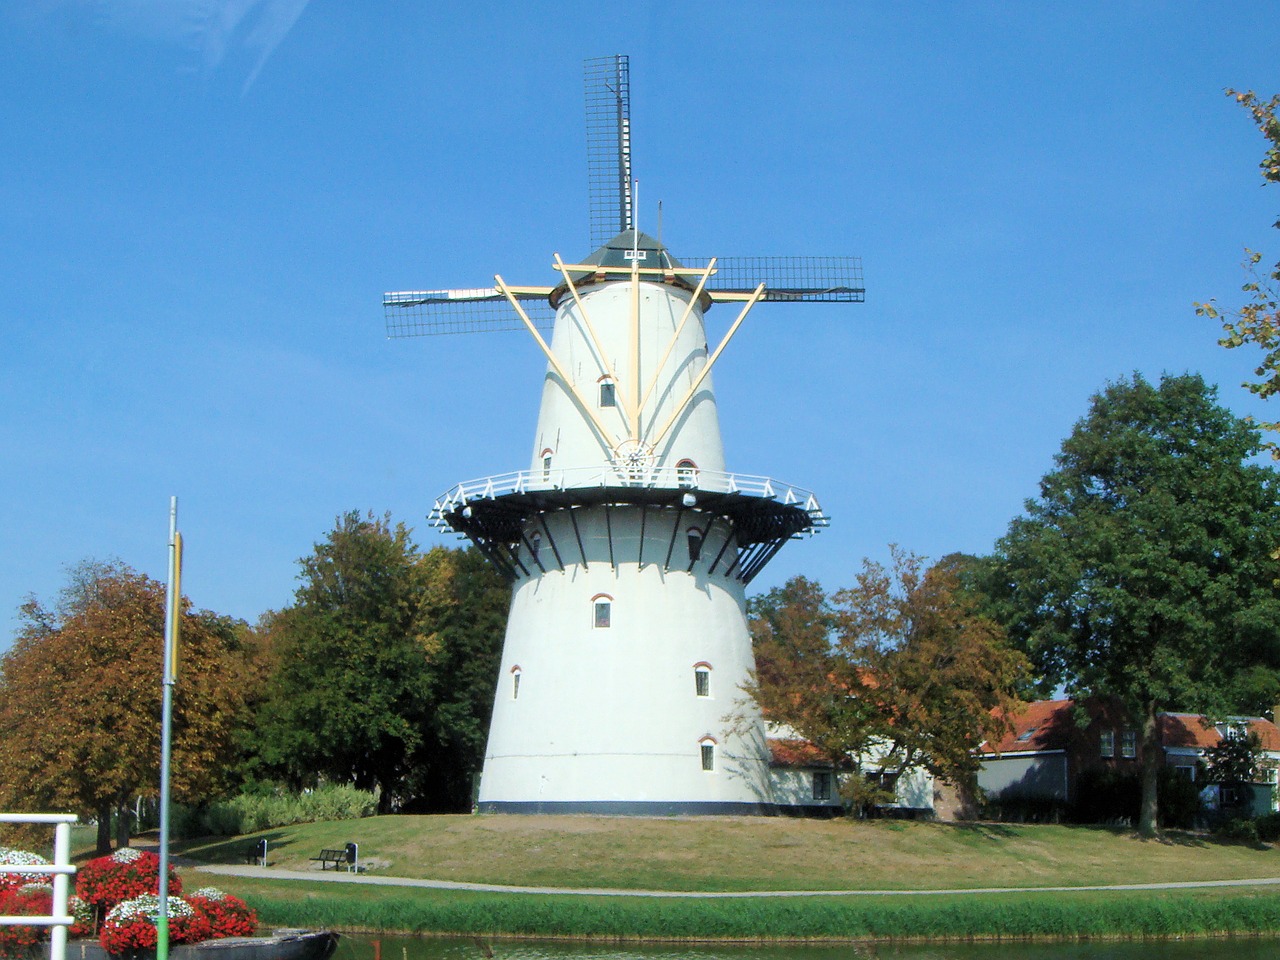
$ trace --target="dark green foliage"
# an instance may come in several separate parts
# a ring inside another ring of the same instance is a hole
[[[1209,782],[1219,784],[1247,783],[1258,782],[1263,779],[1263,773],[1268,765],[1261,741],[1257,734],[1251,731],[1246,734],[1234,734],[1223,737],[1217,745],[1209,749],[1206,755],[1207,775]]]
[[[1280,813],[1272,813],[1256,818],[1255,823],[1259,840],[1269,843],[1280,841]]]
[[[1248,818],[1227,818],[1220,823],[1214,832],[1219,836],[1224,839],[1247,844],[1255,844],[1259,842],[1260,836],[1258,826],[1255,820]]]
[[[1139,820],[1142,786],[1138,773],[1120,772],[1110,768],[1096,768],[1083,772],[1079,777],[1075,802],[1069,807],[1069,817],[1075,823],[1136,825]],[[1200,787],[1188,778],[1179,774],[1173,768],[1165,767],[1160,770],[1159,787],[1159,822],[1168,828],[1189,829],[1195,827],[1201,812]]]
[[[1140,826],[1145,834],[1156,829],[1156,767],[1161,761],[1155,718],[1161,709],[1195,710],[1219,715],[1233,711],[1228,700],[1244,671],[1261,667],[1273,672],[1280,666],[1280,603],[1272,555],[1280,541],[1276,475],[1252,461],[1260,449],[1259,432],[1216,403],[1216,392],[1195,375],[1166,376],[1154,387],[1138,374],[1111,385],[1092,399],[1089,414],[1077,424],[1024,516],[1014,520],[999,546],[988,587],[1012,638],[1028,652],[1047,685],[1063,684],[1074,696],[1115,695],[1143,725],[1144,792]]]
[[[427,809],[468,809],[471,777],[481,760],[509,597],[504,583],[471,552],[438,548],[420,554],[404,524],[352,512],[342,516],[313,554],[303,558],[295,605],[274,616],[267,625],[275,667],[254,735],[257,775],[282,776],[296,787],[324,780],[379,791],[381,813],[421,796]]]

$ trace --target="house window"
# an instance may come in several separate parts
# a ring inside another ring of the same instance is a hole
[[[512,678],[512,700],[518,699],[520,688],[521,675],[522,671],[518,666],[512,668],[511,672]]]
[[[593,606],[593,627],[602,629],[611,627],[611,610],[612,598],[606,595],[599,595],[592,600]]]
[[[700,665],[695,668],[695,691],[697,697],[705,698],[710,696],[710,666]]]
[[[712,772],[715,770],[715,741],[709,739],[701,741],[700,745],[701,767],[703,771]]]
[[[830,801],[832,796],[832,773],[827,771],[815,771],[813,774],[812,791],[812,798],[816,801]]]
[[[616,387],[613,381],[609,380],[600,381],[599,388],[599,405],[601,408],[616,407]]]
[[[1121,751],[1122,757],[1129,759],[1134,759],[1137,755],[1137,732],[1134,730],[1123,730],[1121,737]]]
[[[689,556],[691,562],[696,562],[700,557],[703,541],[703,535],[701,531],[696,528],[690,528],[687,535]]]
[[[1175,767],[1176,775],[1186,780],[1195,782],[1195,765],[1179,765]]]
[[[682,488],[690,488],[695,485],[697,476],[697,466],[692,460],[684,459],[677,463],[676,470],[678,485]]]
[[[1115,735],[1113,730],[1103,730],[1100,734],[1100,756],[1104,758],[1111,758],[1115,756]]]

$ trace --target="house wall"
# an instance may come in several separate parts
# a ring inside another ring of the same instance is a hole
[[[773,802],[784,807],[822,807],[836,809],[842,806],[837,785],[833,782],[831,798],[825,801],[815,800],[813,796],[813,777],[818,768],[783,768],[775,767],[770,770],[770,788]]]
[[[1007,754],[983,760],[978,773],[978,785],[988,798],[994,800],[1043,800],[1065,802],[1069,800],[1067,755],[1063,751],[1019,755]]]

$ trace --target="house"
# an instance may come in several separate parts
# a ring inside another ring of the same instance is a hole
[[[775,727],[768,741],[771,756],[770,783],[773,799],[780,812],[794,815],[826,816],[839,814],[843,806],[839,791],[840,778],[848,775],[853,766],[852,762],[838,769],[811,743],[786,728]],[[911,768],[900,771],[885,766],[886,756],[872,745],[859,760],[858,767],[863,776],[877,781],[882,788],[893,793],[893,800],[876,808],[882,815],[909,817],[932,817],[935,813],[935,787],[933,775],[923,768]]]
[[[1078,703],[1069,699],[1031,702],[1010,719],[1010,729],[999,742],[984,742],[979,749],[983,759],[977,782],[989,802],[1031,816],[1054,816],[1081,800],[1080,787],[1102,775],[1137,776],[1141,761],[1141,735],[1139,727],[1116,700],[1091,697]],[[1194,781],[1199,776],[1198,767],[1209,751],[1221,743],[1224,736],[1257,733],[1269,758],[1280,764],[1280,729],[1264,718],[1232,718],[1216,725],[1201,715],[1163,712],[1158,719],[1164,762]],[[1275,810],[1275,789],[1265,790],[1266,807]],[[1268,786],[1274,788],[1274,769]]]

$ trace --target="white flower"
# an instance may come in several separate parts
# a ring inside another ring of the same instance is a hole
[[[137,860],[142,856],[142,852],[133,848],[125,847],[117,850],[111,856],[112,860],[119,863],[129,863]]]
[[[106,921],[111,922],[125,923],[136,920],[145,920],[153,925],[159,922],[160,900],[157,894],[145,894],[134,899],[121,902],[107,914]],[[172,918],[193,916],[194,912],[191,906],[179,896],[169,896],[168,901],[168,916]]]
[[[46,865],[50,862],[39,855],[22,850],[0,847],[0,866]]]
[[[210,900],[219,901],[226,898],[226,894],[218,888],[210,887],[204,887],[196,890],[191,896],[198,897]]]

